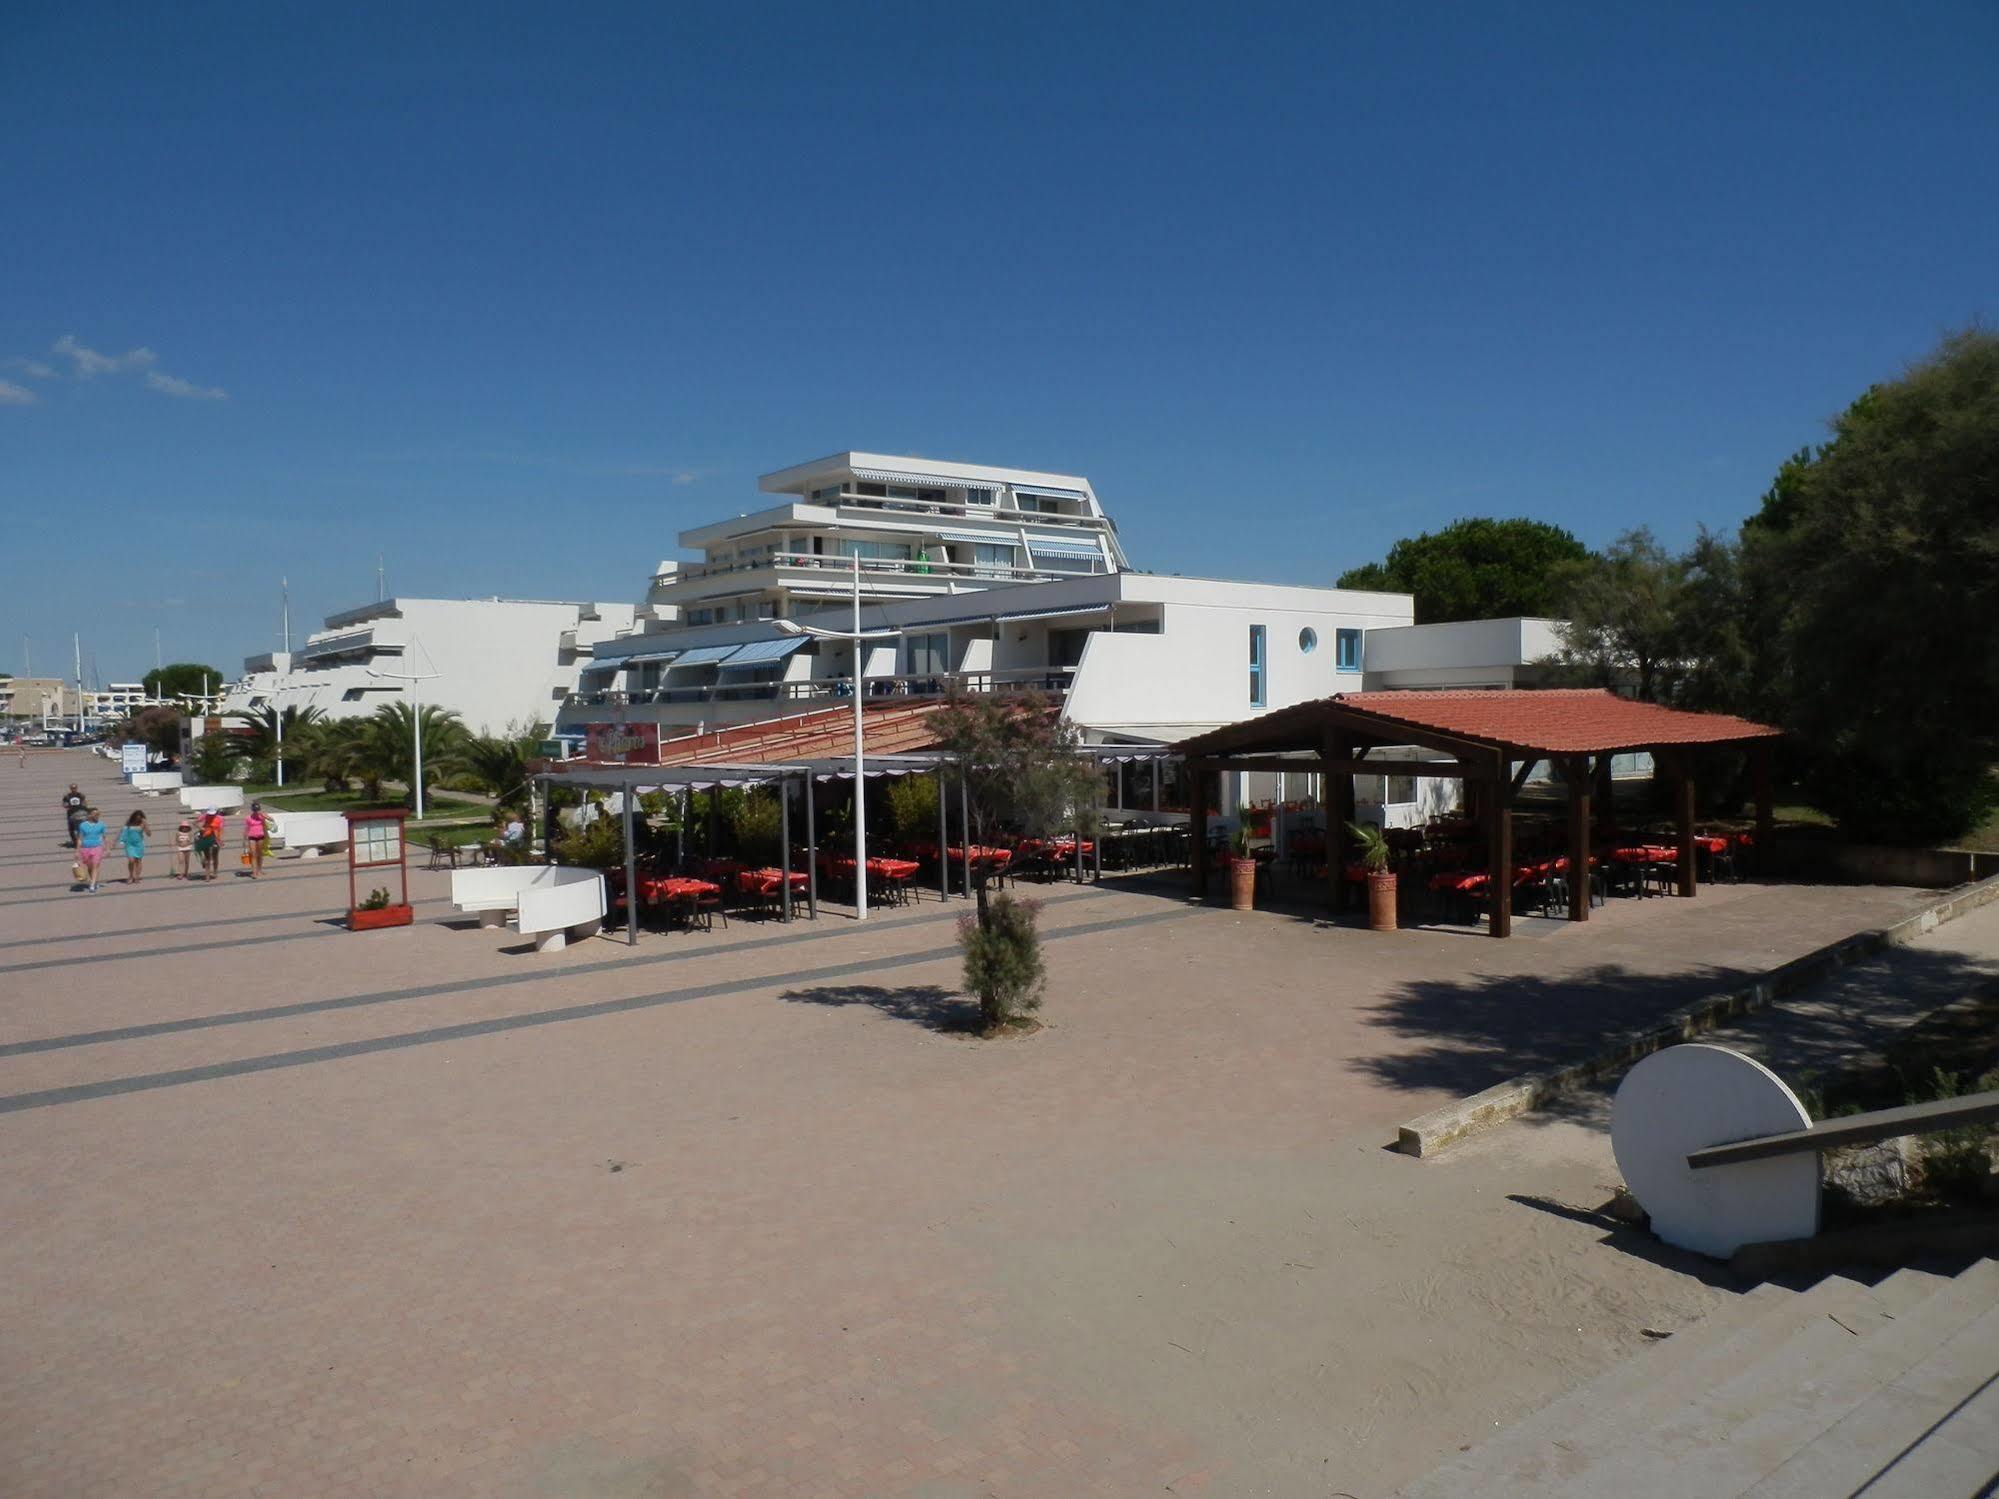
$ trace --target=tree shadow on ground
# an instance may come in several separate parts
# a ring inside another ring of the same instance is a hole
[[[1627,1034],[1658,1023],[1673,1010],[1752,982],[1762,973],[1737,966],[1693,965],[1668,973],[1641,972],[1611,963],[1554,977],[1525,974],[1469,975],[1407,982],[1365,1013],[1369,1022],[1409,1041],[1408,1046],[1353,1058],[1348,1065],[1395,1087],[1469,1094],[1531,1072],[1587,1061]],[[1994,979],[1994,966],[1953,953],[1904,947],[1892,949],[1878,979],[1848,988],[1826,974],[1781,997],[1775,1007],[1722,1023],[1770,1026],[1766,1061],[1796,1088],[1880,1047],[1883,1008],[1911,1019],[1969,995]],[[1605,1081],[1612,1086],[1623,1069],[1613,1068]]]
[[[983,1020],[976,1000],[933,985],[887,987],[872,985],[826,985],[783,992],[779,997],[788,1002],[814,1004],[831,1007],[866,1006],[893,1018],[914,1023],[934,1032],[964,1034],[979,1032]]]

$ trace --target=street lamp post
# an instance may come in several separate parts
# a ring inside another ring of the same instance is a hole
[[[421,821],[424,815],[422,742],[421,737],[421,704],[418,684],[424,680],[434,679],[442,674],[434,671],[426,674],[412,674],[390,673],[366,667],[367,674],[372,677],[408,682],[410,686],[412,715],[414,759],[414,813],[416,821]],[[412,636],[412,646],[417,644]]]
[[[774,622],[783,633],[850,641],[852,656],[854,811],[856,920],[867,920],[864,742],[862,691],[864,683],[863,642],[894,637],[895,631],[861,631],[861,580],[860,557],[857,552],[852,559],[852,630],[843,632],[805,625],[786,618]]]

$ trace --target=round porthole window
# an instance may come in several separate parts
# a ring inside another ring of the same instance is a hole
[[[1298,641],[1301,653],[1309,654],[1314,651],[1318,643],[1318,637],[1316,631],[1309,627],[1300,630]]]

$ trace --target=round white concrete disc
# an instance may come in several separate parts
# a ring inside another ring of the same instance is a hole
[[[1623,1078],[1614,1101],[1612,1132],[1614,1154],[1628,1188],[1650,1216],[1652,1229],[1664,1242],[1719,1258],[1729,1258],[1742,1244],[1813,1236],[1818,1228],[1820,1165],[1815,1152],[1693,1171],[1685,1160],[1690,1153],[1708,1146],[1808,1128],[1808,1112],[1781,1079],[1753,1059],[1718,1045],[1686,1044],[1665,1049],[1642,1060]]]

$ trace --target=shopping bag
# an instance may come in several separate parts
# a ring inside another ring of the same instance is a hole
[[[80,862],[73,862],[72,869],[72,876],[74,881],[81,882],[85,877],[85,873],[83,867]]]
[[[239,861],[242,866],[249,867],[252,863],[252,856],[246,849],[239,857]]]

